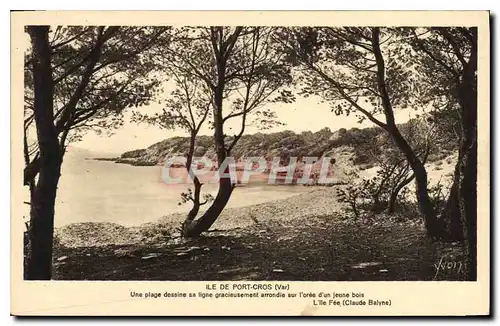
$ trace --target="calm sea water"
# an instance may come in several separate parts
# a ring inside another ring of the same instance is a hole
[[[65,157],[57,197],[55,223],[56,227],[77,222],[113,222],[128,226],[139,225],[143,223],[155,221],[162,216],[177,212],[186,212],[190,209],[187,203],[179,207],[180,193],[189,187],[185,185],[167,185],[161,180],[161,167],[136,167],[128,165],[90,159],[102,155],[74,149],[70,149]],[[292,196],[300,192],[308,192],[308,187],[298,186],[281,186],[261,184],[257,185],[250,185],[236,188],[227,207],[239,207]],[[217,185],[211,184],[205,184],[202,191],[208,192],[215,196],[217,189]],[[26,216],[28,216],[28,208],[26,204]]]

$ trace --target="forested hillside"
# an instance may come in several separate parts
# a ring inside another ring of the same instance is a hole
[[[380,127],[341,129],[333,131],[326,127],[316,132],[307,131],[300,133],[296,133],[290,130],[267,134],[261,133],[243,135],[230,154],[237,160],[246,157],[264,157],[268,159],[275,157],[317,157],[338,155],[336,149],[343,147],[344,151],[353,153],[350,158],[354,164],[364,167],[369,167],[377,163],[376,158],[385,151],[394,149],[394,145],[385,132]],[[187,153],[189,146],[189,137],[173,137],[154,144],[145,149],[139,149],[123,153],[119,158],[115,158],[116,162],[142,166],[147,166],[161,164],[166,157],[183,156]],[[451,132],[438,127],[434,140],[434,145],[430,154],[429,161],[444,157],[448,152],[453,150],[456,142],[450,142],[450,137],[454,137]],[[211,136],[198,136],[196,139],[195,156],[201,156],[205,155],[211,158],[215,158],[214,142]],[[420,120],[413,119],[407,123],[399,125],[402,130],[408,127],[423,124]],[[226,137],[226,141],[230,142],[233,137]]]

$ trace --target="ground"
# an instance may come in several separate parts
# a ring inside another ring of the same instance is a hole
[[[429,241],[419,220],[399,221],[388,216],[378,216],[370,220],[358,221],[344,220],[338,214],[291,220],[259,222],[244,228],[232,228],[224,230],[212,230],[199,239],[182,240],[164,232],[149,242],[137,241],[132,244],[108,244],[100,243],[90,246],[69,246],[67,239],[61,239],[54,252],[54,278],[61,280],[235,280],[346,281],[428,280],[463,280],[465,268],[461,266],[460,248],[458,243],[442,243]]]

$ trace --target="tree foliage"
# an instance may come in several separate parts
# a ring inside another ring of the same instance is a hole
[[[54,124],[59,137],[60,146],[63,151],[69,141],[79,140],[84,132],[91,130],[97,132],[108,131],[123,125],[123,110],[128,107],[138,106],[148,103],[154,96],[161,81],[155,72],[155,67],[150,51],[160,39],[165,37],[167,28],[152,27],[57,26],[50,29],[49,38],[51,53],[52,77],[54,88]],[[37,174],[38,143],[29,135],[35,132],[33,121],[34,113],[33,78],[31,64],[33,59],[31,49],[27,50],[25,64],[25,123],[25,157],[27,168],[26,183]]]
[[[422,36],[412,32],[411,45],[422,53],[421,58],[430,68],[422,70],[422,74],[426,81],[428,97],[437,99],[435,107],[437,113],[448,118],[447,121],[459,121],[458,128],[453,125],[453,130],[458,130],[457,136],[459,148],[457,164],[455,168],[454,179],[446,205],[441,218],[450,225],[449,238],[463,240],[469,268],[469,277],[474,281],[477,276],[476,270],[477,236],[477,76],[478,54],[478,32],[477,27],[436,27],[425,30]]]
[[[28,226],[30,252],[27,267],[28,279],[50,279],[51,275],[55,198],[63,159],[68,141],[78,139],[81,133],[90,129],[98,131],[119,126],[123,109],[149,102],[159,81],[153,77],[154,66],[146,53],[159,39],[167,28],[143,27],[94,26],[96,27],[60,26],[52,28],[48,26],[28,26],[26,30],[29,34],[32,46],[27,52],[25,64],[24,147],[25,168],[24,172],[24,184],[29,186],[30,194],[30,222]],[[36,132],[36,141],[31,143],[30,132]]]
[[[279,101],[289,102],[294,100],[294,96],[286,87],[292,80],[288,63],[284,59],[283,52],[277,43],[271,41],[276,28],[264,27],[233,27],[214,26],[210,27],[183,27],[175,29],[175,37],[169,47],[162,48],[160,52],[165,65],[169,65],[181,75],[190,80],[197,79],[204,84],[204,90],[211,102],[212,110],[209,123],[214,131],[214,142],[219,166],[223,162],[243,135],[247,126],[252,123],[256,123],[263,128],[278,124],[275,113],[268,108],[266,104]],[[208,211],[186,231],[186,235],[197,235],[210,227],[225,206],[232,192],[231,182],[222,178],[218,194]],[[240,128],[230,139],[226,138],[228,131],[224,127],[226,122],[231,119],[240,119]]]
[[[387,137],[372,138],[368,146],[364,145],[368,149],[366,154],[377,169],[375,176],[362,178],[357,172],[351,172],[349,186],[337,190],[339,201],[348,203],[351,211],[357,218],[365,210],[377,213],[382,211],[386,211],[391,214],[396,211],[399,199],[404,202],[410,201],[408,185],[414,180],[415,176],[407,160],[391,139]],[[403,134],[424,164],[427,162],[430,154],[437,151],[436,142],[438,138],[435,127],[424,119],[411,120],[406,124],[400,126]],[[359,143],[353,146],[364,146]]]
[[[415,174],[416,192],[421,214],[425,222],[428,234],[437,239],[441,231],[427,188],[427,174],[424,165],[397,126],[394,112],[398,109],[405,108],[415,103],[415,93],[419,93],[420,83],[414,76],[415,67],[408,58],[412,55],[412,47],[401,41],[400,35],[391,28],[369,27],[354,28],[350,27],[322,27],[320,28],[296,28],[291,32],[285,31],[281,38],[283,43],[287,44],[292,60],[299,63],[298,69],[302,72],[299,83],[303,93],[317,95],[332,106],[332,112],[338,115],[354,113],[361,121],[367,119],[386,131],[408,162]],[[384,118],[379,118],[380,113]]]

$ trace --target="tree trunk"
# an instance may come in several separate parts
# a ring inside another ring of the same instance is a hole
[[[432,238],[439,238],[442,233],[442,228],[438,223],[437,217],[429,197],[427,186],[427,174],[424,165],[416,155],[412,148],[404,138],[396,125],[392,104],[387,88],[385,77],[385,62],[380,47],[380,42],[379,40],[380,30],[377,26],[372,29],[372,45],[377,67],[377,83],[382,99],[382,105],[386,119],[386,124],[384,128],[390,135],[397,146],[405,156],[412,169],[415,176],[416,186],[416,194],[419,206],[419,210],[423,217],[427,233]]]
[[[181,232],[183,237],[189,237],[189,231],[191,224],[194,220],[198,214],[199,210],[201,206],[200,201],[200,194],[202,185],[199,180],[196,176],[194,176],[193,181],[194,185],[194,189],[193,206],[189,212],[185,220],[182,225],[182,232]]]
[[[394,191],[394,192],[391,193],[388,203],[387,209],[387,213],[389,214],[393,214],[395,211],[395,205],[397,201],[397,199],[399,192]]]
[[[448,241],[463,241],[462,224],[460,218],[459,188],[460,170],[460,164],[457,162],[455,169],[452,186],[451,186],[449,195],[442,213],[441,214],[441,219],[446,226],[447,224],[447,235],[446,237]]]
[[[214,201],[204,214],[198,219],[189,224],[185,231],[185,237],[197,237],[202,233],[208,230],[217,219],[225,207],[232,193],[233,187],[232,183],[230,178],[221,178],[217,195]]]
[[[60,171],[60,163],[54,161],[54,164],[43,166],[40,171],[38,182],[31,200],[30,223],[29,231],[30,249],[30,255],[28,261],[28,269],[26,275],[28,280],[51,280],[54,216],[55,201]]]
[[[190,139],[190,145],[186,164],[186,168],[189,174],[193,181],[194,187],[194,191],[192,200],[193,206],[189,212],[185,220],[182,225],[181,235],[184,237],[188,237],[190,227],[197,215],[201,206],[200,201],[200,197],[201,189],[202,185],[197,176],[193,173],[192,164],[195,146],[197,132],[196,129],[192,129]]]
[[[29,236],[31,249],[26,273],[28,280],[47,280],[51,279],[54,214],[54,207],[62,160],[57,134],[54,124],[53,101],[53,83],[51,65],[51,51],[48,38],[49,26],[30,26],[28,29],[33,47],[34,108],[34,112],[40,155],[40,170],[37,184],[34,189],[31,201]]]
[[[429,237],[436,239],[442,238],[444,231],[444,226],[438,219],[428,192],[428,184],[427,173],[424,164],[420,160],[395,126],[390,128],[389,132],[392,138],[398,147],[403,153],[408,161],[415,177],[416,192],[416,196],[420,212],[424,220],[426,230]]]
[[[392,192],[390,196],[387,208],[387,213],[390,214],[394,213],[397,200],[398,197],[401,190],[413,180],[415,176],[413,173],[412,175],[396,186]]]
[[[228,202],[234,188],[230,176],[226,177],[221,177],[219,180],[219,187],[218,192],[212,204],[200,218],[190,224],[185,230],[185,236],[190,237],[196,237],[209,229],[216,220]],[[222,113],[224,88],[225,84],[225,62],[219,60],[218,64],[218,83],[214,93],[214,109],[213,113],[214,119],[214,140],[217,157],[218,165],[220,167],[226,158],[228,154],[225,143],[223,127],[224,123]],[[223,174],[228,174],[229,171],[227,167]]]
[[[458,186],[459,199],[460,217],[462,224],[465,254],[468,260],[469,274],[469,280],[477,280],[477,169],[477,84],[476,80],[477,62],[477,28],[472,28],[472,42],[471,55],[468,63],[464,68],[464,72],[462,77],[462,81],[458,90],[461,110],[461,137],[462,135],[459,153],[459,188]]]
[[[477,143],[475,139],[469,139],[463,143],[465,151],[461,160],[460,173],[461,175],[459,187],[459,197],[460,219],[463,226],[462,229],[464,241],[465,253],[468,261],[469,271],[469,279],[475,281],[477,278],[477,187]]]
[[[423,216],[426,229],[428,234],[431,238],[438,239],[442,237],[443,233],[443,226],[439,222],[435,211],[432,203],[430,199],[427,187],[428,183],[427,178],[427,174],[424,165],[418,160],[411,165],[415,175],[416,189],[417,200],[419,205],[419,210]]]

